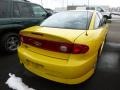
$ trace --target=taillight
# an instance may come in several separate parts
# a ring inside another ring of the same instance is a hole
[[[88,52],[89,48],[87,45],[74,44],[73,51],[72,53],[75,54],[84,53]]]
[[[90,48],[86,45],[78,44],[73,44],[61,42],[52,41],[39,39],[34,38],[21,35],[20,34],[21,42],[22,42],[30,45],[36,47],[47,50],[52,51],[66,53],[81,54],[79,53],[83,54],[86,53],[89,49]]]

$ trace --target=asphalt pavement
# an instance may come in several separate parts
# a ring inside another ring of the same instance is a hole
[[[25,71],[24,70],[19,63],[18,57],[17,54],[11,55],[6,55],[1,53],[0,56],[0,90],[11,90],[5,83],[9,76],[7,75],[10,73],[12,73],[16,75],[17,76],[22,78],[24,83],[33,88],[37,90],[120,90],[120,18],[114,19],[116,18],[112,19],[112,23],[110,25],[110,29],[107,36],[107,41],[105,45],[101,56],[98,61],[97,68],[95,74],[88,80],[81,84],[75,85],[66,85],[62,84],[47,80],[43,78],[33,75],[30,74]]]

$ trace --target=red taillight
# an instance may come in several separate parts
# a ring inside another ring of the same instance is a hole
[[[86,45],[84,45],[74,44],[73,53],[72,51],[73,54],[86,53],[89,49],[90,48]]]
[[[21,42],[28,44],[32,46],[47,50],[52,51],[66,53],[80,54],[81,52],[81,54],[86,53],[89,49],[90,48],[86,45],[77,44],[73,44],[61,42],[52,41],[39,39],[34,38],[20,35],[21,38]]]

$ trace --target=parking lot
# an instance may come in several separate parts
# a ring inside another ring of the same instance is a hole
[[[120,88],[120,52],[120,19],[119,17],[115,17],[112,19],[112,23],[110,24],[110,28],[107,37],[107,41],[104,47],[103,52],[100,58],[99,59],[97,66],[96,72],[90,79],[83,83],[78,85],[73,85],[73,86],[56,83],[42,78],[38,77],[34,75],[29,74],[25,72],[19,63],[19,61],[17,55],[18,54],[10,55],[3,55],[1,52],[0,57],[0,90],[10,90],[6,84],[5,86],[5,83],[9,76],[7,75],[10,73],[12,73],[22,78],[24,83],[33,88],[37,90],[119,90]]]

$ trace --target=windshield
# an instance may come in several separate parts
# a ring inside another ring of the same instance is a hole
[[[40,26],[45,27],[59,28],[70,29],[79,29],[84,30],[88,29],[90,21],[92,16],[92,12],[84,11],[70,11],[66,12],[63,12],[55,14],[50,17],[43,22]]]

